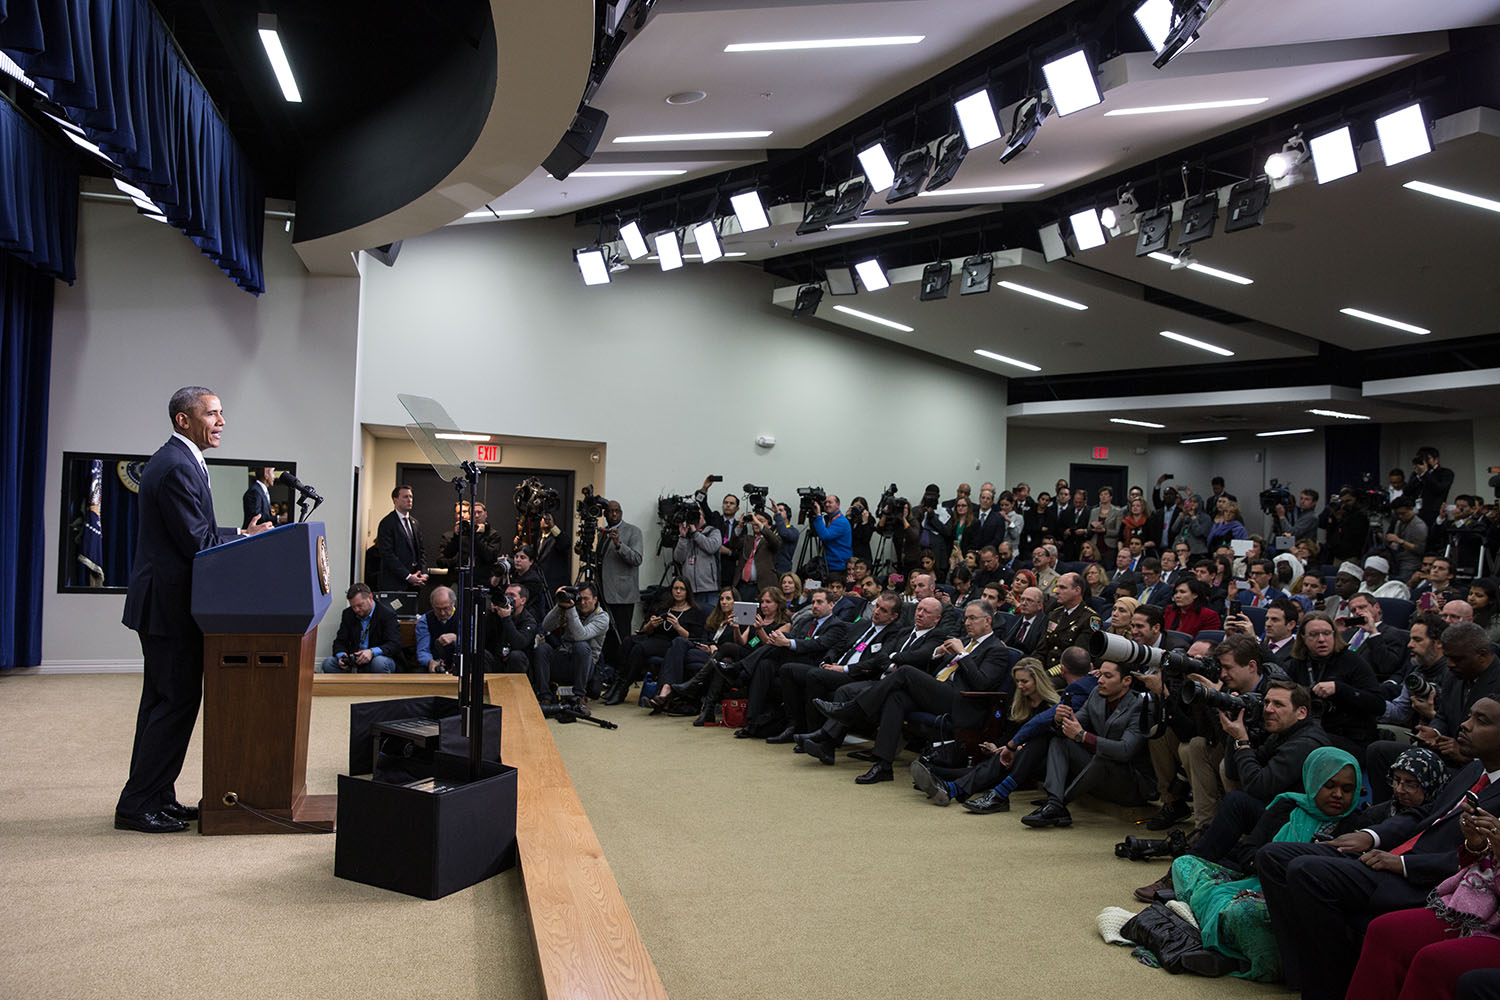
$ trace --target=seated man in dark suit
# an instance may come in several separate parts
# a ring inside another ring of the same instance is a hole
[[[1115,557],[1115,566],[1110,572],[1107,585],[1096,595],[1111,603],[1117,595],[1118,586],[1123,583],[1139,584],[1142,574],[1131,568],[1136,560],[1132,556],[1128,547],[1122,546],[1117,551]]]
[[[818,662],[792,660],[782,663],[778,670],[783,706],[790,722],[790,732],[768,738],[769,743],[791,743],[795,734],[808,730],[816,716],[811,704],[814,699],[826,697],[844,684],[855,680],[875,678],[888,662],[888,654],[896,649],[905,632],[899,625],[900,595],[887,590],[872,603],[869,620],[860,618],[846,630],[843,641]]]
[[[914,666],[931,672],[939,662],[933,659],[936,648],[952,634],[942,625],[944,610],[953,610],[934,597],[927,597],[918,602],[914,610],[911,630],[886,648],[891,651],[877,654],[862,662],[863,669],[872,672],[870,678],[852,680],[838,687],[827,700],[838,702],[851,701],[876,684],[878,680],[904,666]],[[842,744],[848,727],[829,718],[818,730],[794,735],[795,748],[830,766],[835,762],[835,750]]]
[[[1284,670],[1289,663],[1295,645],[1296,631],[1301,615],[1301,607],[1291,598],[1282,598],[1273,602],[1266,610],[1263,643],[1272,656],[1272,661]]]
[[[1012,683],[1006,646],[992,636],[993,607],[981,599],[964,606],[963,620],[968,642],[953,637],[937,647],[935,659],[947,661],[934,675],[917,666],[902,666],[850,702],[814,701],[814,706],[833,721],[848,723],[862,718],[879,721],[874,750],[875,762],[856,782],[866,784],[893,780],[893,763],[898,751],[904,716],[914,710],[950,716],[956,728],[973,727],[981,721],[984,710],[963,699],[962,691],[1006,691]]]
[[[324,659],[318,668],[320,673],[340,673],[359,672],[392,673],[401,669],[404,663],[398,618],[392,609],[375,601],[371,589],[364,583],[355,583],[347,592],[348,607],[343,612],[339,629],[332,645],[332,655]]]
[[[1473,790],[1479,808],[1493,815],[1500,811],[1500,699],[1477,700],[1455,739],[1459,752],[1475,759],[1457,772],[1422,809],[1397,815],[1370,828],[1337,837],[1325,843],[1271,843],[1256,853],[1256,867],[1281,955],[1287,987],[1301,990],[1304,1000],[1337,1000],[1344,997],[1359,954],[1363,927],[1378,914],[1424,906],[1431,890],[1459,868],[1459,847],[1465,839],[1463,797]]]
[[[420,589],[427,581],[427,567],[419,524],[410,514],[413,504],[413,493],[411,487],[399,483],[392,491],[393,510],[380,521],[377,529],[376,546],[380,559],[377,590],[386,591],[407,591]]]
[[[1350,648],[1361,653],[1374,671],[1378,681],[1404,676],[1409,665],[1407,645],[1410,637],[1409,632],[1383,624],[1381,606],[1375,598],[1365,593],[1357,593],[1350,601],[1351,617],[1345,620],[1344,638]]]
[[[1066,804],[1084,794],[1095,793],[1117,804],[1142,805],[1154,791],[1155,779],[1140,718],[1145,698],[1131,689],[1132,678],[1116,664],[1105,660],[1097,671],[1098,684],[1079,713],[1061,704],[1054,712],[1060,735],[1049,742],[1045,784],[1047,803],[1021,819],[1025,825],[1037,828],[1070,826],[1072,819]]]
[[[984,586],[992,582],[1001,581],[1000,567],[1001,563],[997,548],[992,545],[986,545],[978,550],[978,567],[972,574],[971,587],[977,592],[981,592]],[[996,517],[998,523],[998,513]]]
[[[248,527],[257,517],[260,523],[274,524],[269,488],[274,481],[275,472],[274,467],[265,466],[251,468],[252,481],[242,497],[243,517],[241,528]]]
[[[1160,560],[1150,556],[1143,556],[1138,563],[1139,579],[1136,596],[1139,603],[1164,608],[1170,600],[1172,589],[1163,578]]]
[[[1019,650],[1025,655],[1030,655],[1047,631],[1047,620],[1043,614],[1044,600],[1041,590],[1036,587],[1027,587],[1017,598],[1015,619],[1000,638],[1007,646]]]
[[[750,738],[765,732],[775,733],[774,742],[792,742],[796,730],[790,727],[771,729],[780,713],[774,701],[781,689],[774,684],[780,665],[795,661],[807,662],[814,658],[819,662],[842,644],[849,624],[834,615],[834,601],[828,588],[817,588],[811,593],[811,615],[805,622],[795,625],[793,635],[777,632],[771,633],[765,645],[757,649],[745,658],[743,665],[749,676],[748,703],[746,713],[746,725],[735,733],[736,738]]]

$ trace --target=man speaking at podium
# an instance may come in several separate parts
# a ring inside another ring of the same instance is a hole
[[[190,613],[192,563],[196,552],[272,526],[255,517],[242,529],[216,527],[204,450],[217,447],[225,424],[220,399],[207,388],[192,386],[177,390],[168,406],[173,435],[148,461],[140,484],[137,544],[122,622],[138,633],[144,657],[144,677],[129,775],[116,807],[115,828],[151,833],[178,832],[198,816],[198,808],[178,803],[174,789],[196,720],[203,682],[203,635]]]

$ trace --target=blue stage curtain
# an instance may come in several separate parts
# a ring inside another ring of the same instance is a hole
[[[239,286],[257,295],[263,292],[263,189],[249,163],[147,0],[0,0],[16,10],[0,21],[0,45],[117,166],[123,179],[145,191],[162,209],[167,220],[182,231]],[[0,169],[10,170],[9,156],[0,150]]]
[[[47,423],[53,307],[54,279],[0,250],[0,582],[0,669],[39,664],[41,657],[43,577],[46,552],[44,530]]]
[[[74,279],[78,201],[78,176],[70,156],[42,135],[12,106],[0,99],[0,253],[8,251],[43,274],[60,278],[71,284]]]

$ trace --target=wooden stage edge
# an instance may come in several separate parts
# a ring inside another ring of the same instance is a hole
[[[546,996],[555,1000],[665,1000],[667,994],[564,765],[546,719],[542,714],[526,676],[521,674],[487,674],[487,701],[502,706],[502,762],[517,769],[517,844],[530,921]],[[446,675],[315,675],[314,695],[377,696],[415,696],[436,694],[458,696],[457,678]]]

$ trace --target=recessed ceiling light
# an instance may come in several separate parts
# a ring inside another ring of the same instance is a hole
[[[725,46],[724,52],[790,51],[794,50],[850,48],[917,44],[924,40],[925,36],[880,36],[834,39],[802,40],[733,43]]]
[[[1210,436],[1204,437],[1182,439],[1178,442],[1181,444],[1191,444],[1215,442],[1228,440],[1227,436]]]
[[[276,14],[262,13],[258,15],[258,33],[277,80],[283,92],[285,100],[292,103],[298,103],[302,101],[294,76],[280,39]]]
[[[1185,269],[1242,285],[1254,284],[1253,279],[1219,269],[1208,266],[1196,261],[1189,260]],[[1148,253],[1148,258],[1171,264],[1177,264],[1179,259],[1175,255],[1159,252]]]
[[[885,289],[889,287],[889,281],[877,259],[872,258],[856,263],[855,270],[867,291],[871,292]]]
[[[974,354],[1029,371],[1040,372],[1041,368],[1032,364],[993,352],[981,349],[975,349]]]
[[[942,196],[960,196],[1037,190],[1045,186],[1041,183],[1014,184],[979,187],[960,188],[944,187],[939,189],[920,192],[917,197]]]
[[[483,218],[490,219],[498,217],[513,217],[534,214],[535,209],[491,209],[486,207],[481,209],[465,213],[464,218]]]
[[[637,170],[598,170],[576,171],[570,174],[570,178],[585,177],[645,177],[678,176],[685,174],[687,169],[641,169]]]
[[[914,328],[910,326],[891,320],[864,312],[840,304],[833,306],[833,309],[856,318],[907,333],[914,332]]]
[[[1184,112],[1229,108],[1256,106],[1267,102],[1270,98],[1259,97],[1253,98],[1230,99],[1178,104],[1113,109],[1105,112],[1105,116],[1121,116]]]
[[[1071,215],[1069,219],[1077,247],[1081,251],[1096,248],[1104,245],[1106,240],[1097,211],[1091,208]]]
[[[1346,315],[1414,334],[1421,335],[1431,334],[1430,330],[1387,317],[1350,307],[1340,308],[1341,313]]]
[[[1390,166],[1431,152],[1431,138],[1419,104],[1415,104],[1376,119],[1375,123],[1385,165]]]
[[[1080,311],[1089,309],[1087,305],[1026,286],[1002,279],[998,284],[1004,288],[1072,309]]]
[[[880,221],[841,223],[828,226],[827,229],[854,229],[898,227],[908,225],[910,220],[899,220],[897,221]]]
[[[771,130],[745,130],[737,131],[666,134],[616,137],[613,142],[617,144],[627,144],[733,140],[763,138],[773,135]]]
[[[1494,212],[1500,213],[1500,201],[1495,200],[1420,181],[1409,181],[1402,186],[1412,190]]]
[[[451,432],[434,432],[433,437],[438,439],[482,443],[492,441],[494,435],[484,434],[475,434]]]
[[[1300,428],[1293,429],[1263,432],[1259,432],[1254,436],[1259,437],[1267,437],[1296,435],[1314,432],[1315,428]]]
[[[1311,414],[1333,418],[1355,420],[1367,420],[1372,419],[1366,415],[1355,414],[1332,410],[1313,408],[1306,411]]]
[[[1002,129],[996,117],[989,91],[985,88],[958,100],[954,105],[961,131],[968,146],[972,150],[1002,137]]]
[[[676,106],[692,104],[704,100],[707,96],[706,92],[699,90],[688,90],[671,94],[664,99],[667,104]]]
[[[1160,331],[1160,336],[1179,342],[1192,347],[1226,357],[1234,357],[1234,352],[1218,346],[1170,331]]]
[[[1116,424],[1144,427],[1158,429],[1164,429],[1165,425],[1157,423],[1136,420],[1124,418],[1110,418],[1109,422]]]
[[[1085,53],[1080,49],[1045,64],[1042,70],[1058,116],[1065,116],[1099,104],[1102,100],[1092,68]]]
[[[1353,143],[1352,134],[1348,125],[1314,138],[1308,144],[1313,160],[1317,181],[1321,185],[1358,172],[1358,162]]]

